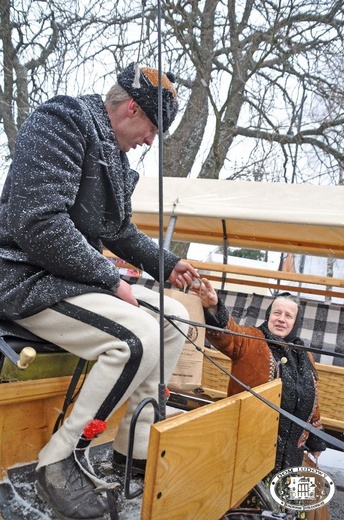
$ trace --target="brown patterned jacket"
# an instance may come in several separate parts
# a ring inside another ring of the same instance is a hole
[[[238,325],[229,314],[224,305],[220,301],[218,314],[214,315],[205,310],[206,324],[230,330],[233,334],[224,333],[220,331],[207,329],[207,338],[214,347],[232,359],[231,374],[242,382],[251,388],[280,377],[282,381],[282,387],[281,408],[318,428],[322,428],[318,403],[317,384],[317,376],[312,355],[306,351],[294,349],[283,345],[283,339],[275,337],[282,343],[277,345],[268,342],[262,329],[252,326],[247,327]],[[305,446],[311,451],[322,451],[326,448],[326,444],[314,434],[309,432],[287,418],[281,415],[280,418],[275,472],[284,468],[301,465]],[[231,378],[228,388],[228,396],[233,395],[244,390],[239,384]]]

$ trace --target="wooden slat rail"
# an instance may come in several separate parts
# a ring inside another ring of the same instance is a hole
[[[312,294],[329,297],[344,298],[344,279],[321,276],[262,269],[212,262],[202,262],[190,259],[186,260],[197,269],[201,271],[209,271],[206,277],[213,281],[222,281],[222,276],[217,276],[211,273],[224,273],[228,275],[227,282],[228,283],[280,290],[292,290],[290,285],[279,283],[279,281],[283,281],[296,282],[305,284],[318,285],[326,288],[325,289],[314,287],[295,287],[294,289],[303,294]],[[140,273],[139,269],[123,261],[118,267],[133,269]],[[109,251],[104,249],[104,255],[108,258],[118,258]],[[261,278],[261,280],[246,278],[240,278],[240,276],[255,278]],[[332,287],[342,289],[343,291],[334,290]],[[277,279],[278,283],[271,282]]]
[[[207,262],[202,262],[191,260],[187,261],[197,269],[210,272],[206,277],[213,281],[222,281],[222,277],[211,274],[211,272],[219,272],[228,275],[227,279],[227,283],[252,286],[255,287],[264,287],[276,290],[291,290],[292,286],[281,283],[274,283],[270,280],[286,281],[325,286],[326,290],[316,287],[303,287],[298,286],[293,288],[298,292],[306,294],[312,294],[329,297],[344,298],[344,292],[333,290],[332,287],[344,288],[344,279],[298,273],[292,273],[280,271],[252,268],[242,266],[238,266]],[[234,277],[231,275],[259,278],[264,279],[261,281],[253,280]]]
[[[320,296],[330,297],[337,298],[344,298],[344,293],[331,290],[316,289],[308,287],[292,287],[289,285],[278,283],[264,282],[259,282],[255,280],[240,279],[230,275],[226,277],[226,283],[231,284],[243,285],[248,286],[266,288],[276,291],[288,291],[295,290],[299,293],[306,294],[312,294]],[[210,274],[205,276],[212,281],[223,282],[222,277],[216,276]]]
[[[344,289],[344,279],[340,278],[336,278],[314,275],[309,275],[301,273],[292,273],[288,272],[254,268],[234,265],[211,262],[201,262],[193,260],[186,260],[189,262],[196,268],[202,270],[236,274],[265,278],[270,278],[280,280],[299,282],[314,284],[318,285],[339,287]],[[344,298],[344,293],[342,295]]]

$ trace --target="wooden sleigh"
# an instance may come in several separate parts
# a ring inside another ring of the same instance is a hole
[[[203,364],[202,385],[198,390],[202,396],[214,402],[183,413],[176,409],[174,415],[152,425],[144,487],[141,506],[141,519],[149,520],[171,518],[219,520],[229,509],[238,505],[248,493],[274,466],[276,442],[279,414],[248,391],[226,399],[228,377],[205,357]],[[8,379],[0,384],[0,456],[1,478],[6,481],[10,470],[36,461],[40,449],[48,442],[61,409],[78,359],[53,345],[47,345],[36,339],[21,339],[14,336],[11,329],[9,335],[3,334],[2,340],[18,352],[25,346],[34,347],[39,353],[36,360],[24,370],[12,366],[2,366]],[[332,431],[343,432],[343,404],[340,398],[344,368],[318,364],[320,403],[324,426]],[[92,445],[110,442],[115,438],[119,422],[125,411],[125,404],[109,418],[107,430]],[[254,389],[259,395],[279,406],[281,390],[280,379]],[[204,347],[206,354],[230,372],[230,360],[221,353]],[[63,367],[63,375],[37,379],[37,368],[46,373],[51,366]]]
[[[243,392],[232,398],[225,398],[229,378],[205,359],[200,392],[214,402],[193,410],[181,413],[152,425],[141,510],[141,520],[163,520],[173,518],[218,520],[229,509],[239,504],[253,486],[274,467],[275,447],[279,416],[274,410],[248,392]],[[165,185],[164,231],[176,240],[228,246],[228,239],[231,246],[327,256],[329,250],[335,258],[344,258],[344,246],[342,189],[327,186],[325,198],[322,187],[268,185],[264,183],[236,183],[204,180],[195,184],[191,179],[166,178]],[[49,440],[57,417],[62,407],[76,361],[72,356],[68,363],[62,362],[60,375],[32,380],[29,367],[21,377],[27,381],[13,381],[10,365],[6,383],[0,383],[0,456],[1,478],[6,479],[9,468],[35,461],[42,446]],[[312,287],[303,287],[302,292],[329,297],[343,298],[344,280],[303,274],[251,269],[236,266],[207,264],[193,261],[195,269],[219,272],[219,276],[207,276],[215,281],[221,281],[227,276],[231,283],[275,290],[290,290],[290,282],[305,283]],[[344,403],[342,397],[344,367],[318,364],[320,407],[325,428],[340,434],[344,433]],[[152,209],[152,199],[159,200],[155,194],[155,179],[142,178],[133,197],[133,219],[139,229],[156,239],[159,230],[158,207]],[[115,438],[119,421],[125,410],[125,404],[108,420],[108,429],[93,444],[109,442]],[[280,404],[281,381],[277,380],[254,389],[274,404]],[[281,201],[285,198],[294,201],[296,207],[308,207],[302,212],[281,214]],[[46,355],[42,353],[39,362],[45,363],[44,374],[50,369],[54,356],[54,364],[58,363],[59,352],[51,352]],[[210,350],[209,355],[228,369],[231,361],[218,352]],[[193,201],[200,201],[200,211],[185,206],[184,193],[191,193]],[[267,198],[267,189],[271,190],[267,215],[261,213],[261,199]],[[323,199],[329,200],[330,195],[332,202],[326,204],[326,215],[319,215]],[[276,196],[279,189],[288,190],[288,196]],[[328,211],[333,211],[333,220],[329,219]],[[261,196],[257,196],[257,190],[263,190]]]
[[[255,485],[273,468],[279,416],[277,412],[248,392],[243,392],[231,398],[225,397],[228,378],[205,357],[203,368],[202,395],[215,399],[213,403],[182,413],[176,409],[174,415],[152,425],[141,509],[141,520],[160,520],[171,518],[219,520],[229,509],[238,505]],[[1,383],[0,404],[0,454],[1,478],[6,480],[10,468],[19,467],[37,460],[38,452],[50,438],[57,417],[62,408],[72,375],[54,377]],[[281,385],[280,379],[253,389],[261,396],[276,405],[280,405]],[[101,437],[93,441],[93,445],[109,442],[115,438],[119,422],[125,411],[125,404],[108,420],[108,428]],[[39,341],[35,348],[41,352],[34,363],[38,364],[50,357],[52,363],[59,355],[70,361],[70,355],[49,346],[46,355]],[[342,422],[331,414],[331,409],[337,411],[340,405],[337,401],[337,407],[329,407],[324,420],[325,426],[342,429]],[[206,349],[207,353],[228,370],[230,369],[230,360],[218,352]],[[330,401],[337,398],[334,394],[330,396],[323,386],[319,385],[320,398]],[[343,377],[341,367],[328,367],[333,375],[333,368],[338,369],[339,378]],[[28,342],[21,343],[15,340],[14,345],[17,350]],[[11,343],[12,338],[5,337],[7,342]],[[73,363],[68,370],[73,370]]]
[[[243,392],[237,396],[221,400],[184,413],[177,410],[174,415],[152,425],[141,510],[141,520],[160,520],[171,518],[218,520],[227,510],[240,502],[254,485],[273,468],[278,424],[278,413],[248,392]],[[0,402],[0,455],[1,479],[7,481],[8,469],[35,461],[39,451],[50,438],[57,417],[62,407],[72,375],[64,375],[58,377],[1,383]],[[115,438],[119,421],[125,410],[124,404],[109,420],[107,429],[93,444],[105,443]],[[281,387],[280,379],[254,389],[265,398],[278,406],[280,402]],[[28,342],[20,343],[17,338],[4,336],[7,344],[13,343],[17,350]],[[38,365],[45,356],[43,347],[39,341],[36,348],[41,351],[34,363]],[[48,356],[66,356],[57,350],[52,353],[50,344]]]

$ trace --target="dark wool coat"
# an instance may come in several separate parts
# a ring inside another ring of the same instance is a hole
[[[280,377],[282,381],[282,387],[281,408],[318,428],[322,428],[318,403],[316,383],[317,377],[312,356],[307,352],[277,345],[268,344],[262,330],[252,326],[246,327],[236,324],[229,314],[223,303],[219,301],[219,313],[214,315],[205,310],[206,323],[210,325],[255,337],[256,339],[223,333],[219,331],[207,330],[207,337],[210,343],[232,360],[231,374],[250,387],[254,387]],[[285,417],[281,415],[279,425],[276,459],[274,473],[288,467],[301,466],[305,447],[311,451],[322,451],[326,449],[326,444],[314,434],[308,432]],[[244,391],[242,387],[231,378],[228,388],[228,396]],[[282,356],[288,360],[285,364],[280,363]]]
[[[17,137],[14,158],[3,190],[0,207],[0,319],[19,319],[36,313],[67,297],[93,291],[114,291],[119,283],[119,272],[115,265],[102,255],[103,245],[115,254],[152,275],[155,279],[159,278],[159,247],[131,223],[131,196],[138,179],[138,173],[131,169],[126,154],[119,150],[104,104],[99,95],[79,97],[58,96],[41,105],[23,125]],[[166,250],[164,272],[166,280],[179,259]]]

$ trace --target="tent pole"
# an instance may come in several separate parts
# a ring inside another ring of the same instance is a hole
[[[159,286],[160,318],[160,381],[158,391],[158,400],[160,420],[166,419],[166,407],[165,394],[166,388],[164,368],[164,278],[165,280],[164,267],[163,218],[163,115],[162,92],[162,47],[161,24],[162,17],[161,14],[161,1],[157,1],[158,13],[158,124],[159,146],[159,172],[158,176],[159,198]]]
[[[166,232],[165,237],[164,244],[164,248],[169,250],[171,245],[172,238],[176,224],[177,220],[177,217],[174,215],[173,214],[170,218]]]
[[[228,237],[226,229],[226,224],[225,220],[222,220],[223,236],[223,260],[224,258],[223,264],[226,265],[228,264]],[[224,271],[222,275],[222,280],[221,289],[224,290],[225,288],[226,278],[226,274]]]

